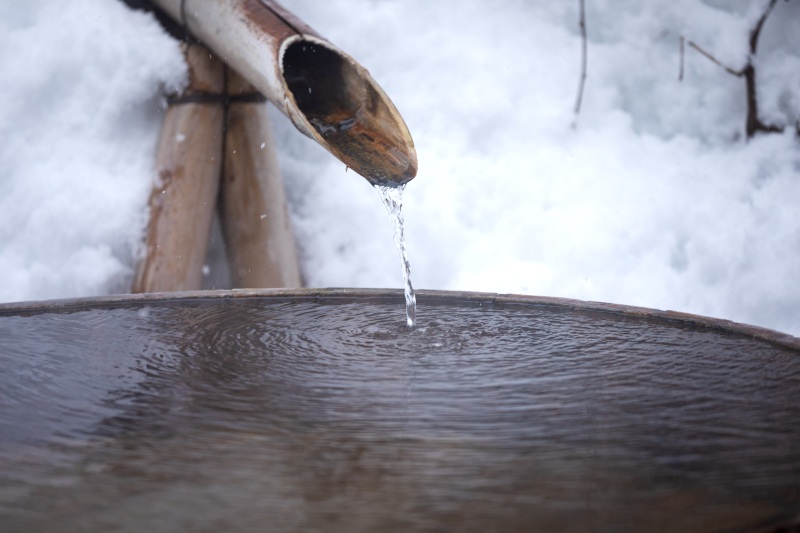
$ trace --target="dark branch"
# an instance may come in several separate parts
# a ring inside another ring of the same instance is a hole
[[[767,125],[759,119],[756,77],[754,62],[763,25],[777,3],[777,0],[771,0],[752,30],[749,37],[750,53],[747,64],[743,70],[746,83],[746,89],[748,104],[748,112],[746,122],[746,133],[748,138],[752,137],[758,132],[783,132],[783,127],[775,125]]]
[[[761,32],[768,17],[779,0],[771,0],[749,34],[749,54],[745,66],[740,70],[733,69],[723,64],[711,54],[692,41],[687,41],[690,46],[702,55],[729,73],[745,80],[747,104],[747,114],[745,127],[747,138],[752,138],[757,132],[782,132],[784,128],[782,126],[766,124],[759,119],[756,77],[756,72],[754,63],[757,52]],[[682,79],[683,71],[683,37],[681,37],[681,62],[680,79]]]
[[[692,48],[711,61],[715,64],[722,68],[729,73],[733,75],[741,78],[744,74],[745,69],[739,70],[735,70],[721,63],[718,59],[695,43],[694,41],[688,40],[688,45]]]
[[[758,43],[763,25],[777,3],[778,0],[770,0],[770,2],[760,18],[751,32],[749,42],[751,58],[755,56],[757,51]]]
[[[588,54],[587,37],[585,14],[585,0],[579,0],[579,24],[582,41],[582,54],[581,73],[579,81],[578,93],[574,110],[575,120],[573,123],[573,128],[577,123],[577,118],[580,112],[587,73]]]

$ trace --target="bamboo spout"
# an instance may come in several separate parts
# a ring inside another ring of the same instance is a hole
[[[392,102],[365,68],[272,0],[155,0],[156,4],[206,44],[288,116],[299,130],[319,143],[349,167],[373,184],[402,184],[414,178],[417,171],[417,159],[413,141],[406,125]]]

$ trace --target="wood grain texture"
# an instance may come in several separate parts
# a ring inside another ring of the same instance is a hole
[[[200,288],[212,217],[216,206],[222,162],[223,125],[225,112],[223,102],[214,102],[174,104],[166,112],[157,155],[157,176],[149,201],[150,214],[146,233],[144,258],[138,266],[132,288],[133,293],[196,290]],[[222,93],[224,89],[224,66],[210,55],[204,47],[193,45],[184,49],[192,80],[184,95],[195,93]]]
[[[240,102],[232,100],[228,108],[225,148],[225,154],[220,205],[222,226],[227,246],[230,268],[234,286],[238,288],[272,288],[277,287],[294,288],[302,285],[295,244],[285,198],[284,188],[275,153],[266,103]],[[231,97],[255,92],[255,89],[233,71],[229,71],[228,89]]]

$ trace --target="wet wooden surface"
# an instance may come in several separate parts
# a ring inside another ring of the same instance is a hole
[[[41,532],[57,524],[64,530],[158,528],[241,531],[262,527],[274,530],[644,531],[744,531],[790,523],[800,508],[800,350],[750,334],[767,330],[634,308],[526,297],[420,291],[417,329],[404,326],[401,292],[374,290],[302,290],[294,291],[241,291],[75,301],[0,307],[0,463],[0,517],[6,525]]]

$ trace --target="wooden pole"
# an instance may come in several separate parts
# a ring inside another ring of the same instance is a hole
[[[302,285],[296,250],[286,203],[283,184],[274,149],[266,102],[260,102],[254,97],[261,96],[247,81],[229,69],[228,80],[228,104],[223,175],[220,196],[220,216],[226,243],[233,285],[238,288],[271,288],[275,287],[294,288]]]
[[[172,102],[166,113],[157,155],[157,177],[149,201],[150,216],[145,239],[145,256],[138,266],[132,289],[133,293],[197,290],[201,287],[203,270],[212,218],[217,202],[222,162],[222,140],[225,108],[221,97],[224,91],[224,65],[212,57],[205,47],[198,45],[185,45],[185,54],[190,74],[190,83],[183,95]]]

